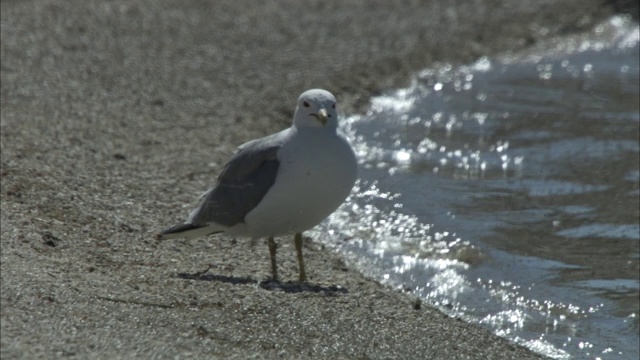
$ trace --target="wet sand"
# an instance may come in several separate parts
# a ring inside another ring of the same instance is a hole
[[[522,50],[545,38],[581,31],[610,15],[614,8],[596,1],[421,1],[230,2],[172,1],[6,1],[2,1],[1,128],[1,358],[336,358],[527,359],[539,356],[477,327],[445,315],[396,290],[386,288],[345,266],[338,256],[308,238],[304,247],[309,284],[262,282],[270,275],[266,242],[220,237],[190,241],[155,242],[154,235],[165,226],[182,220],[240,143],[288,127],[298,94],[311,87],[327,88],[337,96],[344,114],[364,110],[370,96],[391,88],[406,85],[414,72],[437,62],[466,63],[486,55]],[[281,238],[279,252],[280,277],[294,281],[297,271],[292,239]]]

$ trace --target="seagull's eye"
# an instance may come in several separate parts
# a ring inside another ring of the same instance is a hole
[[[303,104],[304,107],[307,108],[310,106],[308,102],[304,101]]]
[[[332,104],[332,108],[335,109],[335,104],[336,103]]]

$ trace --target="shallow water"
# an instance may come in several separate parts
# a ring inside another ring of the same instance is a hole
[[[324,240],[346,256],[351,263],[377,279],[410,291],[446,312],[487,327],[498,334],[553,358],[639,358],[639,210],[640,113],[638,25],[617,16],[582,38],[565,39],[535,53],[483,59],[469,66],[456,67],[446,64],[421,72],[411,86],[373,99],[368,113],[348,117],[345,122],[361,162],[360,181],[349,201],[325,223],[318,235],[328,232]]]

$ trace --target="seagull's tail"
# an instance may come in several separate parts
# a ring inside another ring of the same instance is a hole
[[[175,225],[165,229],[160,233],[156,235],[156,240],[163,240],[180,238],[191,239],[195,238],[223,232],[225,230],[218,225],[202,225],[190,224],[181,224]]]

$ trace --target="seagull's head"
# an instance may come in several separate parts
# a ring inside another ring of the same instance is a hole
[[[337,120],[336,99],[330,92],[320,89],[311,89],[302,93],[298,99],[297,105],[294,116],[294,125],[299,128],[302,127],[327,127],[336,128],[338,125]]]

